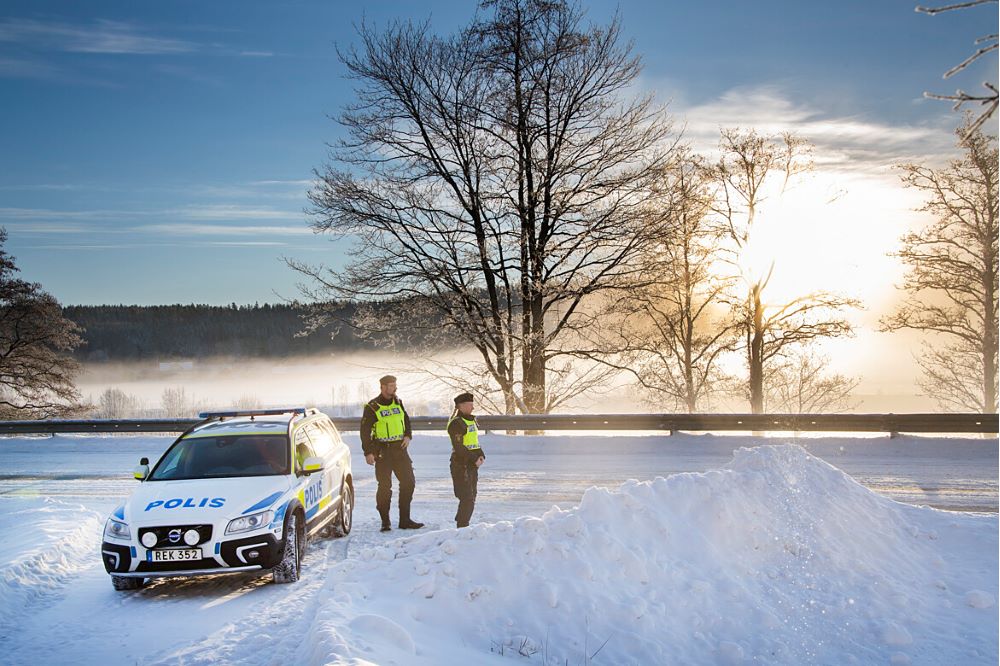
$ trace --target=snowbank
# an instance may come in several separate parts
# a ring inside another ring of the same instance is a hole
[[[35,498],[30,500],[0,500],[17,503],[15,511],[0,511],[0,532],[6,537],[0,541],[0,598],[4,599],[0,607],[0,641],[4,641],[17,631],[16,622],[26,607],[47,603],[58,589],[80,572],[92,566],[95,554],[99,554],[104,518],[94,510],[48,498]]]
[[[325,602],[318,608],[295,661],[314,663],[370,661],[381,664],[491,663],[491,653],[559,664],[745,663],[997,663],[997,517],[956,514],[898,504],[861,487],[847,475],[796,446],[765,446],[739,451],[723,471],[679,474],[649,482],[628,482],[617,489],[591,488],[575,509],[458,530],[450,529],[394,540],[330,569]]]

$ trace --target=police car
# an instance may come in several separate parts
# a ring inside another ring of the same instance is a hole
[[[178,437],[151,469],[145,457],[133,474],[142,483],[126,502],[113,512],[106,524],[100,553],[116,591],[141,588],[146,578],[270,570],[276,583],[296,582],[308,539],[325,530],[342,536],[350,533],[354,500],[350,450],[329,418],[314,408],[203,413],[199,415],[203,420]]]

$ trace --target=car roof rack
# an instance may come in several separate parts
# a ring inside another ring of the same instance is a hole
[[[247,410],[239,410],[208,412],[201,412],[198,416],[202,419],[227,418],[248,416],[253,417],[259,416],[293,414],[310,415],[318,412],[317,408],[296,407],[292,408],[282,408]]]

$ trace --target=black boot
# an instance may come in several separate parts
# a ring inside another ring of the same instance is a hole
[[[399,508],[400,515],[399,520],[399,529],[418,529],[424,527],[424,523],[417,522],[411,519],[410,514],[410,507],[408,503],[401,502]]]
[[[391,531],[391,522],[388,514],[381,514],[381,527],[380,531],[383,532]]]

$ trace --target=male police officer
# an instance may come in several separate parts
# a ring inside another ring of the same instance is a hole
[[[366,463],[375,466],[375,474],[377,481],[376,506],[381,518],[381,531],[389,531],[391,527],[389,512],[392,494],[392,474],[396,476],[399,483],[399,529],[417,529],[423,527],[423,523],[413,521],[410,516],[410,507],[415,484],[412,462],[406,450],[412,438],[410,420],[401,401],[396,396],[397,382],[395,376],[387,375],[380,379],[381,394],[365,405],[360,426],[360,432]]]
[[[473,405],[473,395],[467,392],[458,395],[454,399],[456,410],[446,426],[453,449],[450,461],[450,469],[453,481],[454,494],[460,500],[455,519],[458,528],[468,527],[474,508],[478,481],[478,470],[485,460],[485,455],[478,442],[478,425],[472,413]]]

